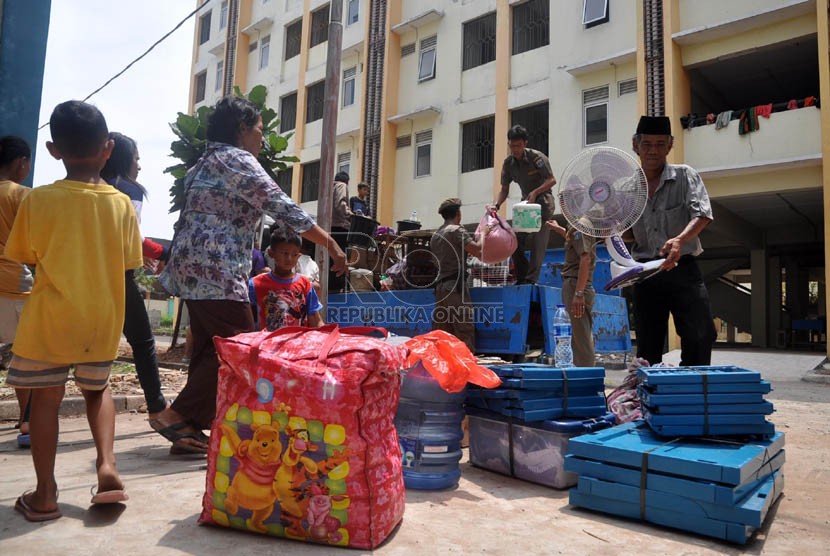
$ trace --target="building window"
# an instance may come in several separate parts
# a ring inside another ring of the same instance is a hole
[[[216,65],[215,84],[215,91],[219,91],[222,87],[223,75],[223,60],[219,60]]]
[[[493,12],[463,24],[463,70],[470,69],[495,60],[496,54],[496,13]]]
[[[356,67],[347,68],[343,73],[343,99],[342,103],[343,107],[354,105],[355,99],[356,71]]]
[[[609,4],[608,0],[583,0],[583,18],[582,23],[588,28],[605,23],[609,21]]]
[[[270,53],[270,35],[266,35],[260,39],[260,45],[259,68],[260,70],[265,68],[268,66]]]
[[[211,15],[212,12],[208,12],[208,13],[202,16],[199,21],[199,45],[203,44],[209,41],[210,37]]]
[[[490,116],[485,118],[463,124],[462,129],[462,173],[494,167],[494,139],[495,117]]]
[[[415,163],[415,177],[422,177],[431,175],[431,154],[432,130],[427,130],[416,134]]]
[[[433,36],[420,40],[420,46],[419,71],[418,82],[429,80],[435,78],[436,72],[437,40],[437,36]]]
[[[608,138],[608,110],[609,86],[604,86],[583,91],[584,135],[584,146],[607,142]]]
[[[293,189],[292,187],[293,177],[293,173],[294,167],[292,166],[276,173],[276,181],[280,188],[290,197],[292,194]]]
[[[528,145],[529,147],[540,151],[547,155],[549,150],[549,106],[548,102],[542,103],[514,110],[511,113],[511,125],[521,125],[527,129],[529,137]]]
[[[302,19],[301,19],[290,25],[286,26],[286,34],[285,57],[286,61],[296,56],[300,53],[301,47],[302,23]]]
[[[195,75],[194,88],[194,103],[198,103],[205,100],[206,92],[206,79],[207,71],[203,71]]]
[[[349,152],[338,154],[337,161],[337,172],[343,172],[349,175],[350,169],[350,165],[351,153]]]
[[[329,14],[329,10],[330,6],[328,4],[311,13],[311,25],[310,48],[327,41],[328,36]]]
[[[550,4],[549,0],[530,0],[513,8],[512,45],[512,54],[514,55],[545,46],[549,44],[549,14]]]
[[[228,17],[228,0],[222,0],[220,8],[220,16],[219,29],[225,29],[227,25]]]
[[[281,98],[280,105],[280,132],[284,133],[294,129],[296,125],[297,105],[297,91]]]
[[[415,43],[411,43],[401,47],[401,58],[415,53],[416,49],[416,45]]]
[[[307,107],[306,116],[306,123],[310,123],[322,119],[323,113],[325,86],[325,81],[321,81],[307,87],[306,96]]]
[[[320,160],[302,165],[302,187],[301,202],[308,202],[318,200],[319,194],[320,166]]]
[[[396,148],[398,149],[405,148],[411,146],[412,142],[412,138],[410,134],[406,134],[408,135],[400,136],[396,137]]]
[[[626,94],[637,93],[637,78],[632,79],[624,80],[618,82],[618,96],[622,96]]]
[[[348,2],[347,17],[346,22],[348,26],[357,22],[359,18],[359,8],[360,0],[349,0]]]

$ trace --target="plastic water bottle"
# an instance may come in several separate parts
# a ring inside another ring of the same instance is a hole
[[[415,222],[419,222],[417,214],[417,210],[413,210],[410,217],[410,221]]]
[[[554,359],[556,367],[562,368],[573,367],[573,353],[571,344],[572,330],[570,319],[564,305],[558,304],[554,319],[554,331],[553,331],[555,343]]]
[[[463,406],[466,396],[466,391],[451,394],[445,391],[419,362],[404,375],[401,392],[401,398],[395,418],[395,424],[402,453],[403,475],[406,488],[421,490],[437,490],[456,487],[461,475],[459,463],[462,456],[461,441],[463,437],[462,424],[465,414]]]

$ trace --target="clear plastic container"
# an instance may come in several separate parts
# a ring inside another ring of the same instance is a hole
[[[420,363],[404,374],[400,401],[395,419],[395,424],[402,453],[404,482],[407,488],[422,490],[437,490],[455,487],[458,483],[461,474],[459,463],[462,456],[461,441],[463,437],[462,424],[465,414],[463,406],[466,396],[465,391],[452,394],[445,392]]]
[[[554,358],[556,367],[562,368],[573,367],[573,353],[571,344],[572,330],[570,319],[564,305],[558,304],[554,317]]]

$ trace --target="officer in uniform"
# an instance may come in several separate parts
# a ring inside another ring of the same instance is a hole
[[[592,314],[595,293],[591,283],[596,261],[596,238],[585,235],[571,226],[564,228],[555,220],[545,222],[548,228],[565,238],[565,259],[561,272],[562,280],[562,301],[570,317],[572,328],[573,363],[577,367],[593,367],[595,363],[594,342],[592,330],[593,321]]]
[[[495,203],[497,210],[507,198],[511,182],[516,182],[520,187],[523,200],[541,205],[543,223],[553,218],[555,207],[551,189],[556,182],[548,158],[541,152],[528,148],[528,132],[523,126],[515,125],[508,132],[508,139],[511,155],[504,160],[501,172],[501,188]],[[539,232],[527,234],[518,233],[519,245],[513,256],[513,261],[516,271],[518,284],[537,283],[548,242],[550,229],[543,225]],[[524,253],[526,249],[531,249],[531,257],[529,265]]]
[[[461,199],[451,198],[441,202],[438,212],[444,219],[444,223],[433,235],[430,241],[430,249],[437,259],[439,271],[435,287],[436,306],[433,315],[433,329],[446,331],[454,335],[466,344],[471,352],[475,353],[475,339],[473,309],[469,302],[469,293],[466,281],[466,254],[481,257],[481,243],[476,241],[461,225]]]

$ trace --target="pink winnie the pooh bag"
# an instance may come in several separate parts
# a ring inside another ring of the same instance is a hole
[[[304,541],[366,549],[378,547],[402,519],[405,501],[400,452],[393,420],[399,399],[401,374],[407,350],[363,334],[386,333],[383,329],[341,328],[331,325],[316,329],[293,327],[214,339],[220,361],[216,417],[211,432],[206,486],[200,522]]]

